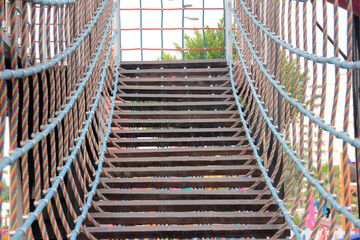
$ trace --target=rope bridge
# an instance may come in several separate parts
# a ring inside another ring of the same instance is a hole
[[[119,6],[111,0],[96,1],[56,0],[6,1],[0,0],[0,23],[8,22],[8,26],[0,31],[0,193],[0,209],[3,204],[4,174],[9,171],[10,178],[10,201],[9,236],[13,239],[76,239],[81,233],[90,239],[96,239],[84,226],[101,226],[89,213],[89,209],[101,210],[92,198],[108,200],[97,188],[110,188],[100,177],[104,175],[110,177],[103,167],[104,162],[108,166],[114,165],[106,159],[107,147],[110,138],[119,84],[123,84],[119,70],[121,66],[119,55],[114,49],[117,37],[122,34],[112,27]],[[355,130],[351,123],[352,92],[353,76],[360,70],[360,62],[353,60],[353,27],[354,21],[352,0],[346,2],[346,13],[340,9],[341,2],[334,0],[332,4],[321,1],[257,0],[237,0],[228,8],[234,22],[228,36],[233,40],[234,58],[229,61],[229,77],[239,116],[238,121],[246,135],[254,157],[262,177],[248,189],[256,189],[263,180],[267,186],[255,199],[261,199],[268,190],[273,195],[259,211],[266,212],[273,201],[277,202],[279,211],[267,224],[275,223],[282,216],[285,220],[283,226],[272,238],[281,237],[286,230],[291,229],[293,238],[302,239],[305,227],[311,230],[311,239],[318,239],[324,228],[323,212],[326,205],[330,210],[327,238],[334,239],[336,229],[342,222],[347,240],[360,226],[357,212],[351,208],[353,195],[350,172],[351,164],[348,160],[354,150],[360,148],[360,140],[352,135]],[[319,201],[319,210],[316,219],[310,220],[314,197]],[[204,49],[184,49],[184,39],[180,51],[208,51],[204,37]],[[179,9],[162,9],[120,9],[120,11],[145,10],[174,11]],[[9,154],[5,152],[7,124],[9,128]],[[121,50],[165,50],[161,40],[161,48],[138,48]],[[166,29],[161,26],[158,30],[185,30],[183,22],[182,28]],[[337,145],[342,146],[340,155],[334,150]],[[141,27],[122,31],[148,30]],[[346,51],[340,49],[346,44]],[[202,11],[216,9],[207,9],[203,6]],[[201,30],[209,29],[203,25]],[[181,10],[185,9],[183,2]]]

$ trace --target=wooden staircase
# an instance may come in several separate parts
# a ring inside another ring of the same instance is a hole
[[[265,182],[260,180],[261,173],[256,167],[256,161],[251,159],[252,153],[242,129],[227,73],[228,69],[225,60],[196,60],[188,61],[123,62],[120,73],[128,78],[121,78],[123,85],[118,86],[118,95],[111,139],[108,144],[109,151],[106,157],[111,164],[105,165],[102,181],[110,188],[102,188],[98,190],[108,201],[96,200],[96,205],[104,212],[98,212],[94,209],[89,213],[102,226],[86,228],[92,235],[99,239],[154,238],[176,238],[180,239],[217,237],[254,238],[258,239],[272,237],[283,225],[284,220],[281,216],[274,224],[266,224],[276,213],[278,209],[276,202],[272,202],[265,212],[258,211],[269,201],[271,196],[268,190],[261,199],[255,199],[264,190]],[[249,189],[257,180],[261,182],[255,189]],[[285,230],[283,237],[288,236],[290,230]]]

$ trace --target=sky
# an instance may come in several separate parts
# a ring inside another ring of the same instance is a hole
[[[122,10],[120,16],[121,25],[121,29],[138,28],[140,27],[140,10],[123,10],[125,8],[140,8],[140,0],[120,0],[120,7]],[[161,28],[161,10],[142,10],[142,28]],[[140,48],[140,30],[132,31],[121,30],[121,47],[125,49],[130,48]],[[182,28],[182,10],[172,10],[170,11],[164,11],[163,22],[163,28]],[[143,30],[143,48],[161,48],[161,30]],[[142,8],[161,8],[161,2],[163,2],[163,8],[182,8],[182,0],[141,0]],[[164,30],[163,36],[164,48],[174,48],[174,41],[181,46],[182,40],[182,30]],[[202,10],[184,10],[184,17],[197,18],[200,20],[194,20],[184,19],[184,28],[202,27],[203,19]],[[224,8],[224,0],[184,0],[184,4],[191,4],[193,8],[203,8],[203,2],[205,8]],[[224,11],[222,10],[205,10],[204,24],[210,27],[217,27],[217,22],[223,17]],[[141,52],[137,50],[135,51],[123,51],[122,56],[122,60],[128,61],[141,59]],[[144,60],[153,60],[160,57],[160,51],[144,51]],[[193,35],[193,30],[185,30],[185,34]]]

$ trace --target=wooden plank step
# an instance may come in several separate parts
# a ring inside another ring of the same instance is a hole
[[[120,103],[116,104],[116,107],[121,109],[124,110],[139,110],[137,109],[146,110],[182,110],[195,109],[208,110],[212,110],[216,109],[221,110],[229,108],[235,102],[231,101],[226,101],[228,102],[220,101],[210,102],[184,102],[162,103]]]
[[[137,224],[135,225],[154,224],[266,224],[277,212],[112,212],[110,213],[91,213],[92,217],[101,224],[114,224],[130,225]],[[281,217],[276,220],[275,224],[283,223],[283,218]]]
[[[110,200],[192,200],[199,199],[203,200],[216,199],[254,199],[264,191],[262,190],[239,190],[237,189],[227,190],[165,190],[161,189],[161,190],[156,189],[152,190],[136,189],[99,189],[100,193]],[[271,194],[268,190],[262,198],[265,199],[270,199]]]
[[[223,127],[230,127],[234,125],[239,119],[233,118],[208,118],[206,119],[149,119],[115,119],[111,126],[116,127],[118,126],[114,122],[123,127],[164,127],[179,128],[200,127],[204,128]],[[239,126],[241,125],[239,122]]]
[[[182,156],[204,156],[227,155],[237,155],[241,153],[247,154],[251,154],[252,152],[249,147],[243,146],[238,146],[236,147],[204,147],[190,148],[192,147],[186,148],[174,148],[152,149],[119,149],[115,150],[109,149],[111,152],[113,154],[120,158],[135,157],[153,157]],[[106,157],[112,156],[107,153]]]
[[[254,200],[254,199],[219,200],[218,200],[161,200],[153,201],[155,200],[143,201],[97,201],[96,205],[105,211],[111,212],[112,211],[127,211],[131,212],[139,211],[137,212],[156,211],[165,211],[163,212],[172,211],[182,212],[185,211],[252,211],[257,211],[261,209],[264,205],[268,203],[267,199]],[[268,209],[270,211],[276,211],[278,208],[276,201],[272,201]]]
[[[251,155],[243,155],[239,156],[235,155],[233,156],[210,156],[188,157],[157,157],[135,158],[107,158],[107,161],[111,162],[115,167],[139,167],[162,166],[195,166],[218,165],[240,165],[246,163],[250,159]],[[257,163],[255,159],[250,162],[250,164]],[[105,161],[103,166],[108,167]]]
[[[214,175],[245,175],[255,167],[254,165],[243,165],[225,166],[220,165],[216,166],[202,166],[196,167],[192,166],[186,167],[179,166],[175,167],[153,167],[155,168],[147,167],[140,167],[118,168],[104,168],[104,172],[106,172],[110,175],[114,177],[134,177],[163,176],[161,177],[170,176],[182,177],[195,176],[201,176],[205,175],[209,176]],[[259,176],[261,172],[257,169],[251,176]]]
[[[198,119],[219,118],[229,118],[234,115],[236,116],[238,115],[238,111],[227,110],[229,111],[116,111],[115,113],[118,118],[137,119]]]
[[[119,73],[124,75],[128,77],[145,76],[161,76],[165,77],[178,76],[200,76],[198,75],[205,76],[209,76],[207,75],[216,76],[223,76],[225,75],[230,71],[226,68],[192,68],[182,69],[176,68],[178,69],[144,69],[136,70],[138,69],[130,70],[120,70]]]
[[[142,137],[207,137],[228,136],[232,136],[243,129],[239,128],[199,128],[183,129],[151,129],[129,130],[122,130],[114,129],[111,137],[127,137],[131,138]],[[240,136],[243,136],[244,132],[241,132]]]
[[[190,238],[213,237],[254,237],[261,238],[272,237],[277,231],[283,227],[283,224],[255,224],[251,225],[189,225],[167,226],[134,226],[112,227],[87,227],[88,232],[98,239],[109,238],[117,238],[121,239],[128,238],[178,238],[183,239]],[[288,229],[283,233],[283,237],[290,234],[290,230]]]
[[[209,187],[231,187],[236,188],[249,187],[257,181],[261,180],[261,184],[262,188],[265,184],[265,181],[257,177],[216,177],[214,178],[195,177],[191,178],[120,178],[102,178],[101,180],[111,188],[175,188],[183,188],[196,187],[200,188]]]
[[[113,147],[117,145],[119,147],[129,147],[152,146],[160,147],[171,146],[213,146],[236,145],[241,141],[246,139],[246,137],[202,137],[200,138],[160,138],[138,139],[120,139],[116,138],[108,142],[108,147]]]
[[[234,101],[234,99],[232,95],[216,95],[196,94],[117,94],[117,97],[123,99],[123,100],[136,101],[161,101],[167,102],[169,101],[178,102],[201,101],[199,102],[210,101],[224,101],[229,98],[230,98],[230,100]]]
[[[192,86],[188,87],[184,86],[131,86],[127,86],[122,85],[118,86],[118,90],[121,90],[122,92],[129,93],[148,93],[152,94],[155,93],[159,94],[163,93],[168,94],[211,94],[213,93],[216,94],[220,94],[231,90],[231,88],[229,87],[221,87],[217,86],[213,87],[202,87]]]
[[[124,84],[129,85],[135,85],[142,86],[155,85],[162,86],[160,85],[169,86],[176,85],[183,86],[187,85],[190,86],[209,86],[211,85],[216,86],[221,85],[229,81],[229,77],[211,77],[213,78],[205,77],[199,77],[185,78],[179,77],[181,78],[122,78],[121,80]],[[230,82],[228,84],[224,86],[230,86]]]
[[[224,67],[228,66],[226,60],[222,59],[203,59],[199,60],[178,60],[174,61],[170,60],[160,61],[122,61],[120,64],[121,67],[126,69],[147,68],[170,68],[197,67],[205,67],[209,66],[214,67]]]

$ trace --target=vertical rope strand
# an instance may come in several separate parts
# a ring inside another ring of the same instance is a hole
[[[323,152],[322,148],[323,140],[323,128],[318,128],[319,133],[318,133],[317,156],[317,172],[319,181],[322,181],[323,177],[322,160]],[[325,112],[326,93],[327,83],[327,64],[322,64],[322,88],[321,97],[320,118],[324,120]],[[326,0],[322,0],[323,14],[323,56],[327,56],[327,24],[328,26],[327,19],[327,5]],[[323,211],[325,200],[321,195],[320,197],[319,212],[316,219],[315,226],[310,239],[313,240],[315,239],[317,232],[320,228],[320,222],[323,215]]]
[[[203,0],[202,3],[202,24],[203,40],[204,55],[204,59],[207,59],[206,41],[205,28],[205,0]]]
[[[7,101],[7,94],[6,81],[0,81],[0,157],[1,159],[4,155],[5,141],[5,129],[7,106],[8,102]],[[5,70],[5,56],[4,41],[2,41],[3,37],[4,31],[0,30],[0,71],[1,71]],[[3,198],[3,173],[4,172],[0,171],[0,212],[2,212]],[[5,3],[4,1],[0,1],[0,21],[1,25],[4,20],[5,14]],[[2,214],[0,214],[0,231],[2,231]]]
[[[18,131],[19,105],[19,79],[12,79],[12,85],[10,90],[12,99],[11,100],[10,130],[10,150],[16,149],[17,145]],[[18,201],[18,190],[17,161],[10,165],[10,231],[13,231],[17,229]],[[16,9],[17,1],[11,0],[9,4],[10,4],[10,39],[11,45],[10,49],[11,63],[11,69],[18,69],[18,58],[17,53],[18,49],[17,42],[17,15],[15,9]]]
[[[330,190],[330,194],[335,195],[335,180],[334,161],[333,151],[334,149],[334,135],[330,134],[329,141],[329,170]],[[331,125],[335,127],[337,112],[337,108],[339,95],[340,81],[340,69],[335,65],[335,77],[334,96],[331,117]],[[334,0],[334,38],[335,56],[339,58],[339,4],[338,0]],[[336,213],[335,209],[331,207],[331,223],[328,236],[328,239],[333,239],[335,233],[336,219]]]
[[[312,53],[316,55],[317,40],[316,27],[317,17],[316,13],[316,9],[317,5],[315,0],[313,3],[312,1]],[[314,150],[313,149],[314,144],[313,142],[314,134],[314,130],[315,126],[311,120],[309,123],[309,154],[308,171],[311,172],[313,171],[313,158],[314,160],[313,154]],[[310,108],[311,111],[314,111],[315,107],[316,94],[317,86],[317,63],[313,61],[313,73],[312,77],[313,77],[311,97]],[[305,217],[303,217],[299,226],[302,229],[305,225],[306,216],[308,216],[310,210],[311,190],[312,186],[309,183],[307,187],[306,200],[306,204],[305,211],[303,215]]]
[[[349,172],[350,174],[348,159],[349,158],[348,153],[348,145],[344,141],[343,146],[343,160],[342,158],[344,169],[344,173],[343,171],[344,177],[344,189],[345,195],[344,200],[344,204],[346,207],[350,207],[351,196],[350,193],[350,177]],[[352,47],[353,39],[353,13],[352,0],[348,0],[347,3],[347,60],[352,62],[353,58],[353,45]],[[351,98],[352,79],[353,77],[351,69],[347,69],[347,79],[345,100],[344,123],[344,132],[349,133],[350,102]],[[345,240],[351,239],[350,238],[351,224],[349,220],[346,218],[345,235]]]
[[[163,28],[164,16],[163,1],[164,0],[160,0],[161,6],[161,60],[165,60],[163,59],[164,55],[164,51],[163,48],[164,50],[163,42],[164,44],[163,38],[164,40],[164,32]],[[120,34],[120,38],[121,40],[121,36]],[[121,57],[120,60],[121,62]]]
[[[185,58],[185,54],[184,49],[185,48],[184,41],[184,0],[182,0],[182,41],[181,39],[182,43],[182,60],[186,59]]]
[[[29,102],[30,98],[29,87],[30,89],[29,82],[30,78],[26,77],[23,80],[23,104],[21,122],[22,120],[22,137],[21,137],[23,141],[27,141],[29,137],[29,124],[28,120],[29,116]],[[28,12],[27,7],[28,3],[23,2],[21,7],[22,15],[21,14],[22,20],[21,37],[22,41],[21,48],[21,57],[22,67],[24,68],[28,66],[27,52],[28,42],[29,44],[28,37],[29,39],[28,30],[28,26],[27,22],[28,18]],[[29,185],[29,181],[28,160],[29,154],[25,154],[21,159],[22,178],[23,180],[22,186],[23,194],[23,214],[27,216],[30,212],[30,202]],[[33,237],[31,228],[27,233],[27,239],[32,239]]]
[[[140,12],[140,43],[141,57],[141,61],[143,61],[143,32],[142,28],[143,24],[142,7],[142,0],[139,0]]]

